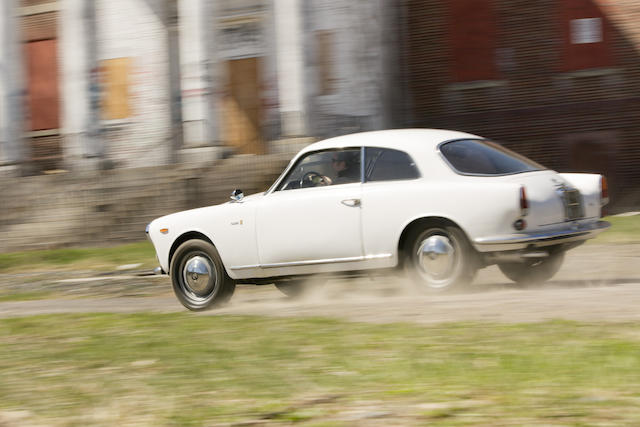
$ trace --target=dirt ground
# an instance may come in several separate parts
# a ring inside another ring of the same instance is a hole
[[[212,315],[325,316],[364,322],[408,322],[429,324],[443,322],[476,321],[503,322],[534,322],[552,319],[561,319],[593,322],[608,321],[640,321],[640,244],[619,245],[585,245],[569,252],[562,269],[553,280],[544,285],[522,289],[509,282],[494,266],[480,271],[473,285],[464,293],[441,295],[424,295],[401,279],[393,277],[378,277],[374,279],[331,280],[299,300],[288,299],[272,286],[239,286],[229,305],[196,315]],[[0,275],[0,290],[6,295],[12,293],[47,293],[47,299],[0,302],[0,317],[5,317],[52,313],[111,312],[186,312],[172,294],[169,279],[165,276],[141,276],[136,273],[95,276],[90,272],[70,272],[15,275]]]

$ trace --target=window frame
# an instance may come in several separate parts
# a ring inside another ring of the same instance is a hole
[[[364,169],[362,179],[363,177],[363,183],[390,182],[405,181],[410,181],[419,179],[423,177],[422,173],[419,168],[418,164],[408,152],[394,148],[384,147],[369,146],[365,146],[363,149],[363,165]],[[405,154],[411,161],[415,165],[415,169],[417,172],[417,177],[411,178],[393,179],[377,180],[373,181],[368,178],[372,173],[381,155],[376,158],[373,162],[369,169],[366,164],[367,156],[367,149],[375,149],[399,152]]]
[[[537,172],[544,171],[549,169],[529,158],[513,151],[493,141],[482,138],[457,138],[455,139],[449,140],[442,142],[437,145],[437,152],[442,159],[450,168],[455,173],[459,175],[466,176],[489,177],[497,177],[521,174],[522,173]],[[519,160],[523,160],[529,163],[533,163],[534,166],[539,168],[537,170],[513,172],[500,174],[486,174],[463,172],[458,170],[447,158],[441,151],[441,147],[450,143],[457,142],[459,141],[475,141],[487,144],[488,145],[515,157]]]
[[[281,187],[282,183],[285,182],[290,175],[294,170],[303,160],[309,156],[320,153],[354,150],[359,150],[360,154],[360,180],[348,183],[334,184],[327,186],[316,187],[296,188],[299,189],[328,188],[336,186],[341,186],[343,185],[363,183],[364,175],[364,146],[346,146],[344,147],[334,147],[316,150],[307,152],[298,157],[295,162],[293,162],[288,166],[265,194],[265,195],[284,191]]]

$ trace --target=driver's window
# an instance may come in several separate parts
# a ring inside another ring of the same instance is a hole
[[[304,188],[360,182],[361,178],[360,157],[360,148],[348,148],[350,149],[322,151],[310,153],[301,158],[289,172],[276,191]]]

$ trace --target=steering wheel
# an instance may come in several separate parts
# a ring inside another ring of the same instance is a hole
[[[313,171],[309,171],[302,176],[300,180],[300,187],[303,188],[310,187],[331,185],[331,180],[329,177],[321,175],[320,173]]]

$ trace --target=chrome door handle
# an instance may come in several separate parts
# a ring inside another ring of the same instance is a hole
[[[342,204],[349,207],[359,207],[361,204],[361,200],[359,199],[346,199],[341,201]]]

